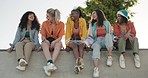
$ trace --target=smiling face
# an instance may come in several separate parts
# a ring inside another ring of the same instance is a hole
[[[52,14],[48,13],[46,15],[47,20],[51,22],[52,21],[54,20],[54,16]]]
[[[71,19],[74,20],[78,19],[79,17],[79,13],[75,11],[72,11],[70,15]]]
[[[95,20],[97,20],[97,15],[96,11],[93,11],[92,14],[92,18]]]
[[[117,20],[120,24],[122,17],[119,13],[117,16]]]
[[[33,21],[35,18],[34,14],[29,14],[28,16],[28,20],[31,21]]]

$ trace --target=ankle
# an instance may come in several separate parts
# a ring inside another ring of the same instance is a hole
[[[137,53],[133,53],[134,57],[136,55],[140,55]]]
[[[48,64],[49,63],[53,63],[53,61],[52,60],[48,60],[47,63]]]

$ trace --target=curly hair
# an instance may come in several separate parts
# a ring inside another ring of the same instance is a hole
[[[28,29],[27,28],[28,16],[31,14],[35,15],[34,16],[34,21],[33,19],[31,29],[35,29],[39,31],[40,29],[40,25],[38,21],[37,17],[34,12],[30,11],[26,11],[28,12],[24,13],[20,20],[19,26],[21,29],[22,30],[24,28]]]

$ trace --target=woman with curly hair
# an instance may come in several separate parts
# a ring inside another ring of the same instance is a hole
[[[33,50],[35,50],[39,51],[41,49],[38,38],[39,28],[40,30],[40,25],[38,21],[37,17],[34,12],[30,11],[28,11],[25,13],[24,14],[21,19],[16,33],[15,38],[12,44],[9,45],[12,47],[8,48],[8,52],[12,52],[12,51],[15,47],[17,58],[17,60],[19,64],[16,68],[17,69],[23,71],[25,70],[27,65],[28,65],[29,61],[31,55]]]

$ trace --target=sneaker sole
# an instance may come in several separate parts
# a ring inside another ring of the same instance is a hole
[[[18,68],[15,68],[18,70],[24,72],[25,70],[26,69],[22,70]]]
[[[46,73],[46,67],[43,67],[45,74],[50,77],[52,75],[50,74],[49,76],[48,71]]]
[[[77,74],[79,74],[80,70],[80,68],[79,67],[75,67],[74,73],[75,72]]]
[[[48,69],[48,72],[50,72],[54,71],[54,69]]]

